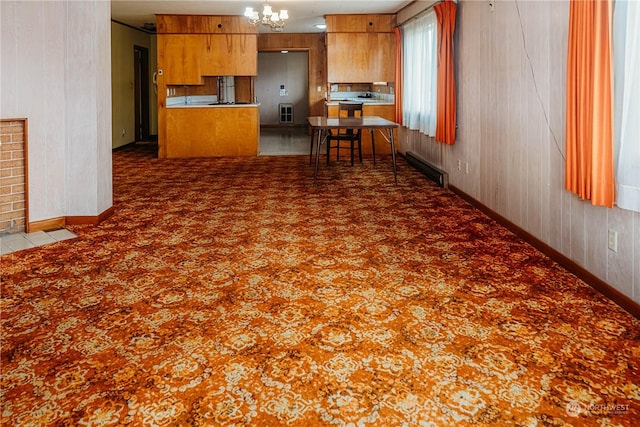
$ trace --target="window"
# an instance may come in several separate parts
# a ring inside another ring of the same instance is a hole
[[[618,207],[640,212],[640,122],[638,118],[640,114],[640,82],[638,78],[640,71],[640,28],[637,24],[640,20],[640,3],[633,1],[619,1],[614,2],[614,23],[613,27],[614,51],[614,151],[616,182],[616,203]]]
[[[431,11],[403,25],[403,66],[404,70],[403,85],[403,124],[410,129],[419,131],[430,136],[435,136],[437,104],[437,29],[435,12]]]
[[[566,188],[584,199],[591,200],[593,204],[611,208],[615,204],[621,208],[640,212],[640,113],[640,84],[637,77],[640,72],[640,30],[637,24],[640,19],[640,3],[636,1],[618,0],[570,2],[568,71],[567,86],[567,137]]]

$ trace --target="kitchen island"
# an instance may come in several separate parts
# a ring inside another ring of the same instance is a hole
[[[258,104],[249,103],[255,100],[253,83],[257,72],[257,28],[242,16],[220,15],[171,15],[157,14],[156,18],[157,30],[157,70],[155,74],[158,98],[158,157],[165,158],[220,157],[257,156],[259,141],[259,111]]]
[[[161,152],[168,158],[201,157],[220,157],[257,156],[259,140],[259,103],[246,104],[188,103],[184,102],[166,106],[164,111],[166,124],[166,139],[160,143],[164,143],[164,147],[159,147]]]

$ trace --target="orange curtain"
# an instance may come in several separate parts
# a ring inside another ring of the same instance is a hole
[[[446,144],[454,144],[455,140],[456,126],[456,94],[454,70],[453,43],[453,38],[456,20],[456,13],[457,5],[451,0],[447,0],[434,6],[437,20],[438,32],[437,73],[437,111],[436,132],[435,139]]]
[[[403,87],[403,56],[402,35],[402,31],[400,27],[395,27],[395,45],[396,49],[395,66],[395,122],[401,124],[402,124],[403,111],[402,104],[403,99],[402,95]]]
[[[566,168],[565,187],[583,199],[590,200],[592,204],[613,207],[615,193],[613,165],[612,84],[612,0],[570,1],[567,76],[566,140]]]

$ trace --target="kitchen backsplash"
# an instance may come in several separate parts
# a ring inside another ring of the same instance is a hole
[[[166,97],[166,106],[183,105],[205,105],[211,103],[215,103],[218,101],[218,97],[215,95],[204,96],[198,95],[188,95],[184,96]]]
[[[359,99],[368,100],[366,99],[375,100],[381,102],[393,103],[396,97],[392,94],[373,92],[346,92],[330,92],[330,100],[355,99]],[[371,97],[366,97],[368,93]]]
[[[350,83],[335,83],[330,85],[329,100],[344,99],[369,99],[384,102],[392,103],[395,101],[394,88],[394,83],[384,84]]]

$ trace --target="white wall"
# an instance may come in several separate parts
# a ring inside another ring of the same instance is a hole
[[[111,137],[110,3],[106,1],[87,1],[0,1],[1,36],[0,53],[0,116],[4,118],[16,117],[28,119],[28,136],[29,222],[72,216],[95,216],[112,207]]]
[[[449,172],[450,183],[576,262],[640,304],[640,214],[616,208],[594,207],[564,189],[565,118],[566,66],[569,1],[497,1],[492,13],[486,1],[460,0],[458,6],[455,47],[458,101],[458,129],[455,146],[443,146],[405,131],[401,133],[401,151],[414,151]],[[618,230],[618,252],[613,252],[607,248],[607,232],[609,228]],[[457,170],[457,161],[469,162],[469,174]]]
[[[306,119],[309,115],[308,98],[308,51],[291,51],[285,55],[279,52],[258,52],[258,74],[255,80],[255,94],[260,104],[260,119],[261,125],[279,125],[278,107],[279,103],[294,103],[294,124],[306,124]],[[280,87],[283,84],[288,92],[286,96],[280,96]]]

